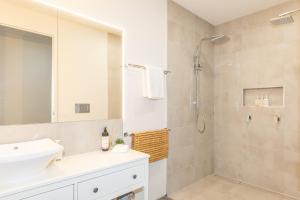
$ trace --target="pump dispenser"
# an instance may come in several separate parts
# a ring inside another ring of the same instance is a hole
[[[107,127],[105,127],[103,132],[102,133],[102,139],[101,144],[102,142],[101,148],[102,146],[102,151],[108,151],[109,149],[109,134],[107,130]]]

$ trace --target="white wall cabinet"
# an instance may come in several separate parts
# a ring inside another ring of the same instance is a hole
[[[138,190],[138,189],[143,191],[143,199],[148,200],[148,155],[135,151],[131,151],[123,154],[116,154],[109,152],[105,153],[101,152],[94,152],[67,157],[57,163],[53,167],[46,170],[45,176],[38,179],[34,179],[25,183],[18,183],[12,186],[9,182],[5,187],[6,182],[0,182],[0,200],[110,200],[132,191]]]

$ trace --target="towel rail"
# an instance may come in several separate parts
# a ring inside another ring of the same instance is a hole
[[[146,153],[150,155],[150,163],[167,158],[168,158],[169,146],[169,129],[165,128],[166,129],[155,130],[133,133],[132,136],[132,148],[135,150],[140,151]]]
[[[134,64],[126,64],[125,67],[131,67],[135,68],[146,69],[146,67],[142,65]],[[166,75],[172,72],[168,70],[164,70],[164,74]]]

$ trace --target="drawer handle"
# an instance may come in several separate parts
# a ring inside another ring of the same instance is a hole
[[[96,193],[100,190],[96,187],[96,188],[93,189],[93,192]]]
[[[137,175],[135,173],[133,176],[133,179],[136,179],[137,177]]]

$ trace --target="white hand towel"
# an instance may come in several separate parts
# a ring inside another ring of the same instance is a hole
[[[145,66],[145,69],[143,75],[143,96],[150,99],[164,99],[165,95],[165,76],[164,71],[163,69],[159,67],[149,66]]]

